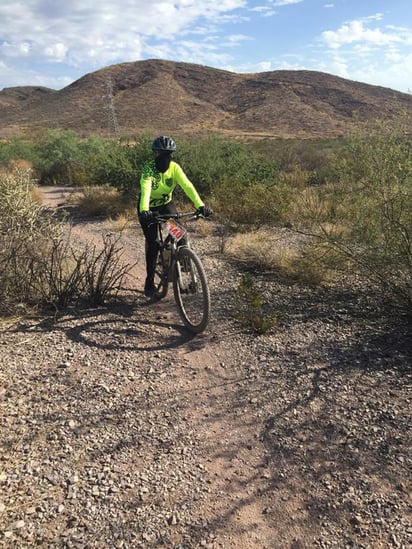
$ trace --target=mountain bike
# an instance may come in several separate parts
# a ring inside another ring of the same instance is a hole
[[[157,239],[159,251],[156,264],[154,283],[156,290],[154,294],[154,299],[162,299],[167,295],[169,284],[172,283],[174,296],[180,316],[185,326],[194,333],[200,333],[204,331],[208,323],[210,314],[210,293],[204,268],[199,258],[190,246],[186,227],[179,222],[183,217],[187,220],[196,220],[203,216],[195,212],[161,215],[157,214],[154,222],[157,226]],[[178,245],[184,236],[186,236],[186,245]]]

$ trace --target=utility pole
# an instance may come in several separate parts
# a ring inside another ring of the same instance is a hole
[[[113,132],[118,139],[120,136],[120,131],[115,108],[114,103],[113,88],[110,76],[105,83],[105,93],[103,97],[107,100],[107,104],[106,108],[108,113],[108,130],[111,135]]]

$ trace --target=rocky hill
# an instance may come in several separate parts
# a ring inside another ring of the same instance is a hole
[[[358,120],[364,121],[377,118],[389,118],[404,111],[412,114],[412,95],[401,93],[390,89],[352,81],[316,71],[275,71],[251,74],[240,74],[199,65],[158,60],[148,60],[114,65],[86,75],[59,91],[41,87],[6,88],[0,91],[0,137],[20,134],[36,127],[70,129],[81,135],[104,134],[114,130],[113,121],[117,123],[121,135],[136,135],[144,132],[177,134],[213,131],[235,136],[274,137],[332,137],[345,134]]]

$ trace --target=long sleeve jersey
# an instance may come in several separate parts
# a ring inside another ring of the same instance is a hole
[[[140,181],[140,198],[138,208],[140,213],[154,207],[161,206],[168,203],[172,200],[172,195],[176,185],[180,186],[186,195],[191,201],[196,209],[204,205],[194,186],[187,177],[178,163],[171,161],[169,167],[166,172],[162,173],[156,169],[154,159],[144,164]]]

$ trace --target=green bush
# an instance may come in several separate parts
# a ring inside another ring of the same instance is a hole
[[[340,153],[346,141],[340,139],[326,140],[302,139],[290,139],[278,138],[276,139],[265,139],[251,143],[251,148],[266,158],[271,158],[281,171],[286,172],[293,170],[297,167],[306,172],[327,173],[331,165],[331,161],[335,155]]]
[[[28,163],[33,166],[37,164],[39,160],[33,141],[21,138],[15,137],[14,138],[0,142],[0,166],[9,167],[15,160],[24,160]]]
[[[375,283],[392,297],[410,307],[412,303],[412,287],[411,283],[412,265],[411,237],[412,233],[412,143],[409,135],[410,121],[403,119],[390,123],[377,122],[375,126],[364,130],[350,139],[344,155],[336,161],[336,179],[333,184],[304,191],[301,203],[300,222],[302,228],[309,228],[320,239],[332,245],[336,251],[350,260],[351,268],[367,276],[369,281]]]
[[[211,203],[215,213],[218,215],[221,222],[228,226],[237,225],[250,225],[259,226],[278,222],[284,216],[284,194],[285,188],[281,186],[269,186],[263,182],[251,182],[233,179],[224,181],[217,187],[213,193]]]
[[[75,133],[66,131],[66,132],[56,130],[49,133],[42,139],[40,139],[36,147],[38,152],[39,162],[36,167],[40,174],[40,184],[49,184],[72,185],[76,183],[77,170],[84,165],[84,159],[83,154],[80,148],[80,142]]]
[[[101,184],[108,184],[120,190],[125,196],[136,197],[139,190],[139,184],[141,169],[146,160],[152,158],[151,145],[152,139],[147,136],[140,136],[134,144],[112,142],[110,147],[105,156],[101,160],[100,166],[96,170],[96,179]]]
[[[272,330],[278,325],[278,319],[276,314],[270,311],[263,301],[261,292],[256,288],[252,277],[249,273],[242,277],[237,289],[235,304],[236,307],[235,318],[241,322],[245,327],[250,328],[255,332],[259,334],[263,334]]]
[[[278,171],[277,165],[272,161],[253,151],[253,149],[245,143],[239,141],[223,139],[222,137],[212,135],[205,138],[187,139],[179,143],[179,149],[176,157],[181,163],[189,177],[201,193],[205,195],[215,192],[219,192],[222,184],[229,184],[233,182],[240,182],[243,186],[258,182],[270,185],[276,182]]]

